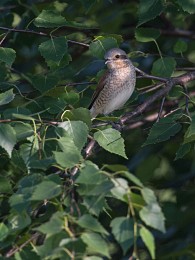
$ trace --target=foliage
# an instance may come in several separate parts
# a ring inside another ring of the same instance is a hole
[[[62,1],[3,0],[0,4],[0,114],[0,215],[0,253],[1,259],[82,259],[90,260],[107,259],[126,259],[132,256],[138,259],[192,259],[195,251],[195,238],[193,205],[195,190],[193,184],[195,168],[194,163],[195,119],[193,81],[189,82],[187,94],[182,89],[183,84],[173,87],[167,97],[162,110],[163,118],[155,122],[160,106],[158,102],[153,103],[140,115],[123,127],[124,131],[118,125],[120,116],[146,102],[152,88],[159,85],[158,79],[141,76],[137,79],[136,90],[128,104],[120,111],[116,111],[112,117],[99,117],[96,122],[92,121],[87,107],[96,84],[104,68],[103,58],[105,51],[113,47],[121,47],[127,52],[136,66],[146,73],[158,77],[167,78],[183,74],[189,70],[194,72],[194,44],[195,5],[193,0],[155,1],[147,0],[136,1],[108,0],[88,1],[90,0]],[[185,104],[186,95],[189,97],[189,106]],[[116,129],[111,128],[116,122]]]

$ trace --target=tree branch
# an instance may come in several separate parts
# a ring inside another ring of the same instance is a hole
[[[51,36],[51,35],[43,32],[41,32],[30,30],[16,29],[14,28],[0,27],[0,31],[1,30],[9,32],[16,32],[23,33],[34,34],[45,37],[51,38]],[[88,49],[89,45],[89,44],[79,42],[71,40],[67,40],[68,43],[73,44],[82,45],[80,46],[87,47]],[[57,37],[59,36],[53,35],[52,35],[53,37]]]
[[[161,89],[151,96],[142,104],[137,107],[134,111],[127,113],[123,116],[120,119],[120,124],[125,125],[123,124],[128,123],[128,121],[134,117],[139,115],[144,112],[146,108],[147,108],[154,102],[158,99],[164,96],[171,90],[174,85],[183,85],[188,82],[194,80],[195,80],[195,71],[184,74],[185,75],[180,76],[171,78],[170,79],[166,79],[165,87],[162,89]]]
[[[192,31],[185,30],[179,29],[175,28],[177,29],[171,30],[163,30],[161,29],[160,31],[162,35],[171,36],[178,37],[182,37],[186,38],[195,39],[195,33]]]

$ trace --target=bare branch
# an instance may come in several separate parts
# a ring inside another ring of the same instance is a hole
[[[14,247],[9,251],[6,253],[6,258],[8,258],[12,256],[17,252],[21,250],[23,248],[28,244],[34,240],[34,239],[38,238],[39,234],[40,233],[36,233],[34,234],[27,240],[21,245],[18,247]]]
[[[160,30],[161,34],[170,36],[179,37],[177,36],[182,37],[193,39],[195,39],[195,33],[192,31],[185,30],[179,29],[176,29],[172,30]]]
[[[171,78],[166,80],[165,88],[161,89],[157,92],[151,96],[142,104],[137,107],[134,111],[127,113],[123,116],[120,119],[120,124],[123,124],[128,123],[129,120],[134,117],[144,112],[147,107],[148,107],[154,102],[158,99],[165,96],[172,88],[175,85],[182,85],[182,86],[186,83],[190,81],[195,80],[195,71],[184,74],[185,75],[180,76]]]
[[[137,68],[134,69],[141,75],[140,77],[138,76],[137,78],[147,78],[160,81],[162,82],[166,82],[168,80],[165,78],[159,77],[151,75],[148,74]]]
[[[14,28],[0,27],[0,30],[11,32],[17,32],[22,33],[35,34],[37,35],[46,37],[51,38],[51,35],[43,32],[41,32],[30,30],[16,29]],[[82,45],[80,46],[87,47],[88,49],[89,45],[89,44],[79,42],[71,40],[66,40],[69,42],[67,43],[73,44]],[[52,37],[57,37],[56,35],[52,35]]]

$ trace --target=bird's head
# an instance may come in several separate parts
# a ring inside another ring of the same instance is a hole
[[[105,57],[104,55],[105,61],[105,63],[109,69],[117,69],[122,68],[128,66],[129,66],[130,60],[128,58],[127,54],[122,50],[118,48],[113,48],[106,52]]]

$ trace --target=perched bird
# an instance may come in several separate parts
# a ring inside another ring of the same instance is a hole
[[[105,63],[108,69],[105,73],[100,80],[94,93],[92,97],[91,103],[89,106],[92,118],[95,118],[98,114],[102,114],[106,115],[116,110],[121,108],[125,104],[132,94],[134,90],[136,81],[136,74],[135,69],[132,63],[129,59],[124,51],[118,48],[113,48],[106,52],[105,57]]]

